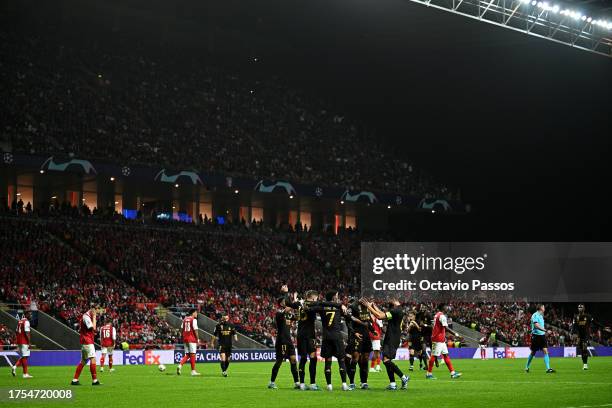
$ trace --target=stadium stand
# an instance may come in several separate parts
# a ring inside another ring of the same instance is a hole
[[[205,172],[312,183],[322,186],[336,186],[353,190],[370,190],[403,193],[423,197],[452,198],[457,195],[438,183],[358,123],[331,109],[324,103],[287,86],[277,79],[264,80],[215,66],[203,57],[186,56],[169,49],[126,49],[122,43],[101,45],[84,37],[67,39],[3,31],[0,35],[0,53],[11,57],[1,61],[0,80],[4,97],[0,102],[0,145],[8,146],[14,152],[107,160],[121,165],[154,163],[173,168],[197,169]]]
[[[107,310],[108,315],[112,317],[120,336],[135,347],[161,346],[175,343],[176,335],[164,320],[157,317],[153,310],[156,305],[151,303],[146,297],[135,289],[105,273],[98,267],[48,234],[47,224],[38,221],[13,219],[9,221],[3,220],[0,224],[0,231],[6,239],[3,245],[3,255],[0,264],[1,275],[0,282],[2,297],[8,303],[16,303],[29,307],[34,300],[39,309],[52,314],[73,329],[77,327],[79,313],[88,308],[90,303],[95,303]]]
[[[359,291],[359,246],[363,238],[357,231],[335,234],[278,231],[256,226],[249,228],[241,224],[220,226],[209,223],[199,226],[181,223],[154,223],[150,224],[85,217],[38,217],[24,215],[2,219],[0,230],[9,238],[6,255],[2,262],[2,298],[25,305],[35,298],[41,309],[57,316],[71,326],[75,325],[74,304],[79,311],[85,307],[84,298],[90,298],[104,305],[113,304],[113,316],[120,325],[120,335],[137,345],[168,345],[176,341],[175,334],[152,310],[159,304],[171,308],[183,308],[193,305],[213,320],[228,313],[240,332],[270,346],[275,335],[273,319],[278,288],[286,282],[292,290],[303,291],[313,288],[323,290],[337,286],[337,282],[351,282],[338,288],[344,298]],[[529,303],[483,303],[453,302],[448,315],[457,322],[481,333],[495,333],[497,339],[512,345],[526,345],[529,341]],[[568,318],[558,319],[558,327],[549,334],[549,345],[573,344]],[[601,345],[609,342],[609,330],[594,327],[594,337]],[[433,314],[434,305],[426,303],[418,306],[422,312]],[[549,307],[550,316],[561,316],[562,312],[554,307]],[[405,307],[414,308],[416,304],[406,303]]]

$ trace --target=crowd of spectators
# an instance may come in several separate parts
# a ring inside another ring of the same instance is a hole
[[[203,313],[214,319],[223,314],[229,314],[240,331],[268,343],[275,335],[274,321],[275,299],[279,287],[286,283],[295,290],[302,291],[311,288],[325,289],[344,281],[343,277],[330,273],[332,267],[322,268],[310,261],[308,254],[301,254],[296,243],[288,241],[286,234],[269,232],[262,229],[255,230],[219,228],[165,228],[158,226],[132,226],[96,223],[69,222],[52,224],[51,230],[92,260],[101,265],[117,277],[136,287],[154,301],[171,308],[177,305],[188,304],[197,305]],[[347,294],[355,289],[356,285],[340,285],[340,290]],[[340,271],[340,263],[333,266]]]
[[[256,224],[249,226],[242,223],[221,226],[209,223],[199,226],[181,223],[138,223],[89,217],[63,218],[10,217],[1,219],[0,230],[7,238],[0,267],[2,274],[0,290],[3,299],[25,304],[35,300],[41,310],[54,314],[74,328],[79,311],[85,309],[87,300],[105,305],[120,327],[120,334],[130,342],[146,345],[169,345],[177,341],[176,333],[154,312],[159,304],[172,312],[194,306],[213,320],[226,313],[242,333],[271,346],[276,333],[274,315],[280,286],[286,284],[294,291],[338,289],[344,300],[360,291],[360,244],[362,240],[380,239],[385,237],[366,237],[354,231],[345,231],[339,234],[304,232],[297,228],[274,230]],[[479,302],[457,301],[450,304],[449,316],[452,320],[502,342],[515,346],[529,346],[532,305],[522,302]],[[547,311],[547,321],[551,330],[547,338],[550,345],[574,345],[575,339],[571,332],[571,320],[551,304]],[[610,343],[610,332],[603,327],[594,327],[593,339],[602,345]],[[433,302],[416,304],[409,302],[404,305],[434,316],[435,306]]]
[[[278,78],[249,75],[249,64],[257,64],[254,59],[241,68],[247,71],[239,73],[215,66],[205,57],[161,47],[154,50],[141,46],[101,43],[87,37],[66,39],[16,31],[0,31],[0,53],[6,57],[0,62],[0,87],[3,97],[0,101],[0,143],[15,152],[108,160],[122,165],[145,164],[256,178],[279,179],[359,190],[383,191],[453,199],[453,193],[446,187],[435,182],[396,149],[342,113],[335,112],[318,99],[284,85]]]
[[[7,326],[3,324],[0,323],[0,350],[4,350],[10,348],[10,345],[14,344],[15,333]]]
[[[135,347],[161,346],[175,343],[176,333],[164,320],[158,317],[154,310],[156,306],[143,294],[136,289],[104,272],[96,265],[62,243],[48,232],[49,224],[30,220],[4,219],[0,223],[0,233],[3,237],[2,254],[0,261],[0,298],[7,302],[27,308],[34,302],[39,310],[52,314],[73,329],[78,329],[78,319],[93,303],[105,309],[100,318],[110,317],[117,328],[119,337]]]

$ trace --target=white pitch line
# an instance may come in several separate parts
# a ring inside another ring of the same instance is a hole
[[[592,405],[584,405],[573,407],[564,407],[567,408],[590,408],[607,407],[612,406],[612,403],[606,403],[608,404]]]
[[[555,380],[547,381],[502,381],[480,380],[468,380],[461,378],[460,379],[446,380],[437,380],[434,382],[461,383],[468,382],[472,383],[505,384],[511,383],[512,384],[560,384],[583,385],[610,385],[610,382],[584,382],[562,381],[553,381]],[[610,403],[609,406],[612,406]]]

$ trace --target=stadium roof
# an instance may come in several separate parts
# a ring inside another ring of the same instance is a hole
[[[545,0],[410,0],[410,1],[464,16],[559,43],[572,47],[606,56],[612,58],[612,2],[605,0],[573,0],[569,1]]]

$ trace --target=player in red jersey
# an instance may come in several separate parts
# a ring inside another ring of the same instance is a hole
[[[488,346],[489,339],[489,335],[485,332],[483,337],[479,339],[479,346],[480,350],[481,360],[486,360],[486,350]]]
[[[108,355],[109,372],[114,372],[113,363],[113,351],[115,347],[116,341],[116,331],[112,324],[112,318],[107,318],[104,325],[100,328],[99,332],[101,349],[100,371],[104,372],[104,366],[106,355]]]
[[[16,331],[16,343],[18,348],[18,352],[20,357],[12,368],[12,375],[16,377],[16,368],[21,365],[23,372],[23,378],[27,379],[33,378],[28,372],[28,358],[30,355],[30,350],[31,340],[29,316],[29,312],[24,312],[22,318],[18,321]]]
[[[461,376],[461,373],[456,372],[453,368],[450,358],[448,355],[448,351],[446,343],[446,331],[457,337],[459,336],[456,333],[448,327],[447,319],[445,313],[446,309],[446,305],[442,303],[438,307],[438,311],[434,317],[433,324],[433,328],[431,337],[432,341],[432,354],[429,360],[428,369],[426,376],[426,379],[434,379],[432,372],[433,366],[437,357],[441,355],[451,375],[451,378],[457,378]]]
[[[370,372],[381,372],[380,365],[381,360],[380,356],[382,333],[382,328],[383,324],[381,320],[377,319],[375,316],[371,315],[371,318],[373,331],[370,331],[370,337],[372,344],[372,348],[373,352],[371,362]]]
[[[71,385],[80,385],[79,378],[83,369],[89,360],[90,366],[90,370],[92,378],[92,385],[96,386],[101,384],[100,383],[97,378],[96,367],[96,362],[94,342],[96,331],[96,318],[97,314],[96,309],[93,307],[82,315],[79,325],[79,331],[82,357],[81,361],[77,366]]]
[[[187,361],[189,358],[191,366],[191,375],[194,376],[202,375],[195,370],[197,348],[199,341],[197,330],[198,330],[197,321],[197,309],[191,309],[183,321],[181,327],[185,349],[185,354],[177,367],[177,375],[181,375],[182,367]]]

